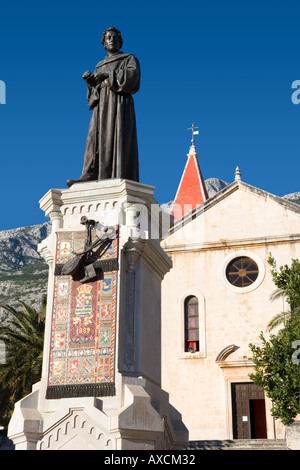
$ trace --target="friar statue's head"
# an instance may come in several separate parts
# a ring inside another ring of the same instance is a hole
[[[121,32],[117,29],[113,27],[109,27],[103,32],[102,39],[102,43],[105,49],[110,53],[112,53],[119,52],[122,47],[123,43],[123,38],[122,40]]]

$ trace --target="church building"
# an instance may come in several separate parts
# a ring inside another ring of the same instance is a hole
[[[270,297],[275,289],[267,260],[271,252],[278,265],[290,264],[292,258],[300,258],[300,206],[250,185],[242,180],[240,169],[236,169],[234,181],[212,197],[208,197],[193,140],[186,164],[171,211],[174,217],[174,224],[163,239],[161,245],[172,261],[172,269],[165,275],[162,285],[162,386],[170,395],[170,402],[182,415],[183,422],[188,428],[190,441],[240,439],[283,439],[285,430],[283,425],[271,416],[272,404],[262,389],[257,388],[248,377],[254,370],[249,343],[260,344],[260,331],[268,338],[267,325],[276,314],[288,308],[280,299],[271,302]]]

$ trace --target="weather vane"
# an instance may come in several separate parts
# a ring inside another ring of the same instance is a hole
[[[198,135],[199,133],[199,131],[195,131],[195,129],[198,129],[197,125],[195,128],[194,123],[192,123],[192,127],[190,128],[188,128],[188,130],[192,130],[192,138],[191,142],[193,146],[194,144],[194,135]]]

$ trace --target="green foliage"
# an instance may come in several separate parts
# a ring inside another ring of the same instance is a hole
[[[252,352],[255,372],[250,377],[254,384],[264,389],[267,395],[272,401],[272,415],[276,418],[281,420],[284,425],[288,425],[292,423],[295,418],[300,412],[300,317],[299,313],[300,305],[300,264],[299,260],[293,259],[290,266],[286,265],[277,268],[274,258],[270,255],[268,261],[271,267],[271,273],[273,281],[277,289],[272,296],[273,300],[283,295],[290,307],[289,311],[277,314],[269,324],[269,330],[282,324],[284,325],[276,334],[272,334],[267,341],[262,332],[260,338],[262,342],[261,346],[250,344],[249,346]]]
[[[41,281],[46,282],[48,275],[48,267],[45,263],[41,262],[35,262],[37,263],[32,263],[27,266],[24,266],[20,269],[16,271],[9,271],[6,273],[1,273],[1,281],[16,281],[22,283],[22,284],[27,281]]]
[[[262,387],[265,391],[267,396],[271,399],[273,404],[272,411],[272,415],[276,418],[281,420],[284,425],[288,425],[292,423],[296,415],[300,413],[300,320],[299,316],[293,316],[286,324],[276,335],[271,335],[267,342],[262,332],[260,338],[262,342],[262,346],[250,344],[250,348],[253,354],[253,357],[255,373],[251,374],[250,378],[258,387]]]
[[[291,266],[286,265],[280,266],[278,270],[274,259],[270,253],[268,261],[271,267],[271,273],[273,281],[277,288],[277,290],[272,296],[274,299],[280,296],[284,296],[289,304],[292,312],[293,313],[295,309],[299,311],[300,303],[300,262],[297,258],[292,260]]]
[[[14,403],[30,393],[33,384],[40,380],[42,367],[42,360],[45,320],[46,306],[46,298],[43,299],[40,311],[37,310],[20,301],[21,311],[7,305],[2,307],[10,313],[11,318],[6,325],[0,326],[0,340],[5,344],[5,363],[0,365],[0,425],[6,426],[7,425],[13,411]]]

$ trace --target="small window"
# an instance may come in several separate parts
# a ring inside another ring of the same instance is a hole
[[[254,260],[248,257],[237,257],[231,261],[228,265],[226,269],[226,275],[227,279],[233,286],[238,287],[245,287],[249,286],[255,282],[258,276],[259,272],[258,266]]]
[[[198,303],[198,299],[194,296],[186,297],[185,304],[185,352],[199,352],[199,326]]]

